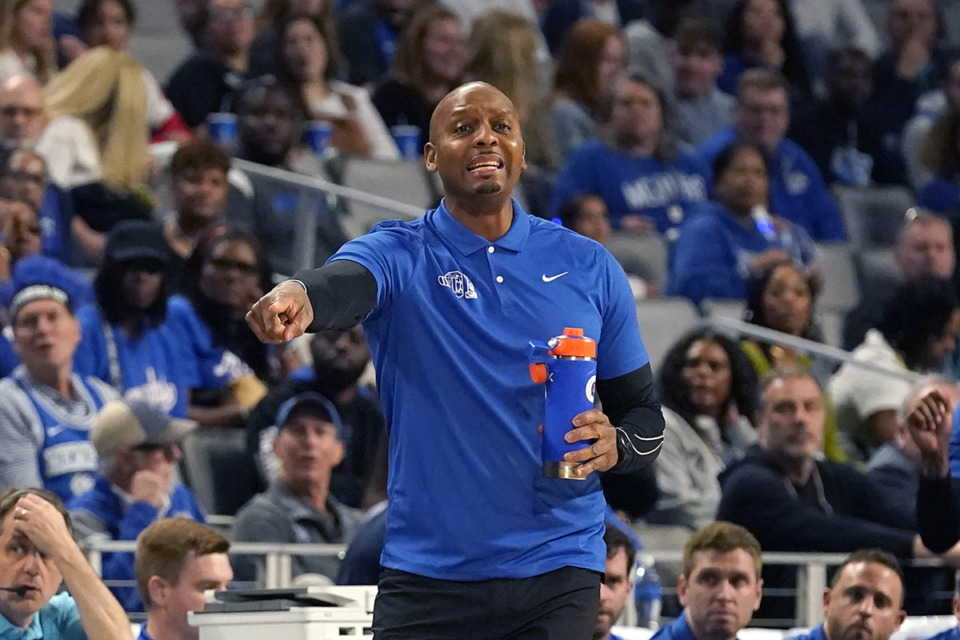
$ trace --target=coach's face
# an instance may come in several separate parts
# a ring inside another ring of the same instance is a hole
[[[425,148],[425,162],[428,172],[438,172],[443,183],[446,196],[457,199],[510,194],[518,181],[522,170],[526,168],[524,143],[521,134],[518,114],[510,100],[496,88],[482,83],[471,83],[451,92],[438,106],[431,121],[430,141]]]

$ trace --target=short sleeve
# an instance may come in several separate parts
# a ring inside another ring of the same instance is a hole
[[[211,330],[200,318],[191,304],[185,299],[175,295],[169,300],[168,321],[175,334],[178,346],[188,345],[188,352],[185,356],[195,361],[197,367],[189,368],[197,373],[187,383],[188,388],[223,388],[252,371],[239,358],[230,351],[214,345]]]
[[[614,378],[631,372],[649,363],[649,358],[642,339],[636,314],[636,306],[631,288],[626,275],[612,256],[605,250],[601,249],[599,255],[600,269],[606,285],[604,305],[602,312],[601,334],[597,347],[597,377],[602,380]]]

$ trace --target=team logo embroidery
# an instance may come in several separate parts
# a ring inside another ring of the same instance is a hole
[[[459,271],[452,271],[438,277],[438,282],[442,285],[449,288],[453,291],[457,298],[476,299],[478,297],[473,284],[467,276]]]

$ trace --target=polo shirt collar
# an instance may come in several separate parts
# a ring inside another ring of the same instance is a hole
[[[464,255],[469,255],[491,245],[515,252],[521,252],[529,236],[531,227],[529,217],[522,209],[515,199],[510,198],[513,209],[513,221],[507,232],[500,238],[492,243],[488,240],[467,229],[464,225],[454,218],[445,205],[445,199],[441,201],[434,217],[436,228],[443,238],[452,244]]]
[[[15,626],[8,620],[4,616],[0,615],[0,640],[41,640],[43,637],[43,632],[40,621],[40,612],[33,614],[33,618],[29,626],[25,629]]]

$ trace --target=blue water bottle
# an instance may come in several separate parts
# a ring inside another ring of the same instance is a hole
[[[637,616],[637,626],[657,630],[659,626],[662,598],[662,584],[656,569],[655,558],[650,554],[642,554],[636,569],[635,585],[634,589],[635,605]]]
[[[587,445],[583,441],[572,443],[565,442],[564,435],[574,428],[572,422],[575,416],[594,407],[596,375],[596,341],[584,336],[581,328],[565,328],[562,336],[553,337],[547,343],[533,342],[529,343],[530,374],[533,382],[545,385],[545,408],[542,453],[543,472],[546,477],[583,480],[587,478],[575,475],[575,470],[581,463],[564,461],[564,454],[581,449]]]

